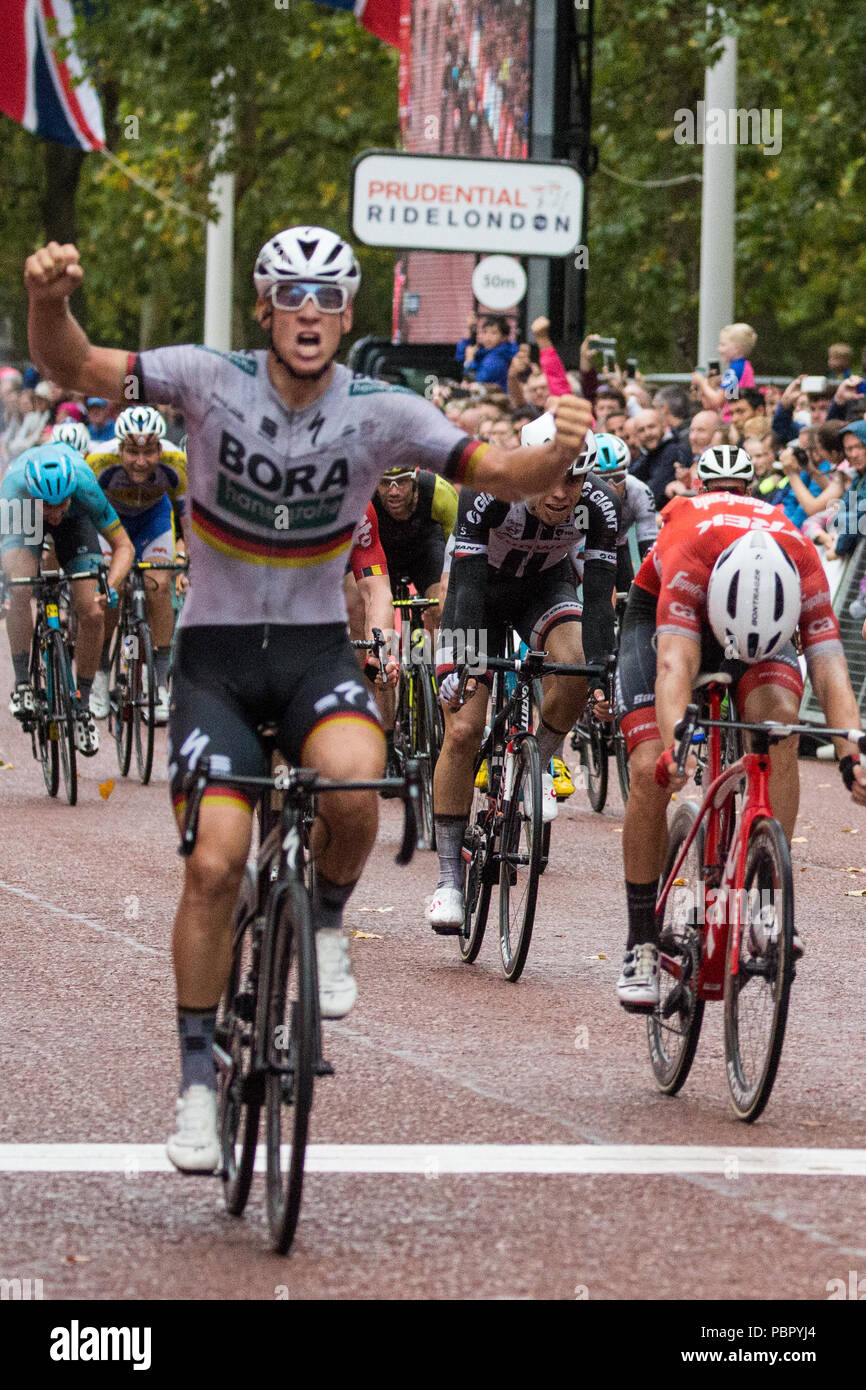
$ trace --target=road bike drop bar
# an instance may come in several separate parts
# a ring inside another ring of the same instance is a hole
[[[201,803],[207,786],[212,782],[224,786],[284,793],[290,801],[301,807],[315,795],[336,791],[387,790],[398,793],[404,804],[404,824],[402,842],[394,861],[402,867],[410,862],[416,849],[430,848],[420,841],[419,826],[423,824],[421,812],[421,772],[417,759],[406,760],[404,777],[374,779],[359,781],[339,781],[320,779],[316,770],[311,768],[289,768],[288,772],[277,777],[241,777],[219,772],[212,775],[209,757],[202,757],[195,768],[189,771],[184,780],[183,789],[187,802],[184,826],[178,852],[183,857],[189,857],[195,848]]]
[[[371,683],[387,687],[388,681],[386,672],[387,652],[387,642],[381,629],[374,627],[372,631],[372,640],[353,640],[351,644],[352,648],[358,650],[366,650],[370,652],[371,657],[378,661],[379,665],[378,674],[378,679],[373,679]]]
[[[858,745],[860,765],[866,767],[866,734],[863,730],[830,728],[818,725],[790,724],[770,720],[757,723],[729,720],[713,720],[701,717],[697,704],[689,704],[683,717],[675,726],[674,735],[676,742],[676,764],[679,775],[684,775],[686,762],[696,729],[716,727],[725,730],[739,729],[750,734],[757,745],[753,751],[760,753],[768,753],[770,744],[776,743],[794,734],[812,736],[819,735],[824,739],[840,738]]]
[[[528,680],[540,679],[549,675],[561,675],[583,677],[595,676],[602,680],[606,675],[608,666],[549,662],[545,660],[546,653],[541,651],[529,651],[524,657],[506,658],[486,658],[483,664],[478,666],[463,665],[456,694],[461,706],[466,700],[465,688],[469,679],[480,680],[487,671],[503,671],[521,675]]]
[[[42,571],[36,575],[14,578],[7,578],[6,583],[8,588],[17,587],[26,587],[37,588],[42,585],[49,586],[53,584],[58,584],[88,580],[96,580],[100,592],[106,599],[111,607],[110,596],[112,592],[109,588],[107,582],[107,569],[101,564],[96,571],[83,571],[68,575],[62,571]]]

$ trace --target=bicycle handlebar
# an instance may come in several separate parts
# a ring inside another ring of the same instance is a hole
[[[187,801],[178,853],[185,858],[193,853],[197,839],[199,815],[204,794],[209,784],[283,792],[306,797],[331,791],[387,790],[396,791],[401,797],[404,807],[404,830],[400,848],[395,856],[395,862],[401,866],[409,863],[416,848],[427,848],[420,842],[421,770],[418,760],[406,759],[404,777],[346,781],[321,779],[314,768],[292,768],[273,777],[246,777],[222,773],[211,773],[210,757],[203,757],[184,779],[183,788]]]
[[[355,649],[369,650],[379,664],[379,683],[386,687],[388,683],[386,672],[387,652],[387,642],[381,629],[374,627],[372,631],[372,639],[352,640],[350,645]]]

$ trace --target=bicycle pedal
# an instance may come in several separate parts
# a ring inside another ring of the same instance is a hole
[[[321,1058],[316,1062],[315,1074],[318,1076],[335,1076],[335,1069],[332,1063],[325,1059]]]

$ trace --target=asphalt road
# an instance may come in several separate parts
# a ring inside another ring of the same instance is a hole
[[[803,806],[794,847],[798,922],[808,950],[795,983],[784,1055],[770,1105],[758,1124],[743,1127],[730,1112],[724,1071],[721,1007],[708,1006],[698,1056],[684,1092],[670,1100],[654,1089],[643,1022],[622,1013],[613,994],[624,942],[625,905],[620,856],[622,809],[615,789],[604,815],[594,815],[580,790],[559,814],[527,969],[517,986],[503,980],[492,930],[474,967],[461,963],[454,941],[435,937],[423,921],[423,901],[436,882],[435,858],[419,854],[407,870],[394,866],[400,811],[383,803],[380,839],[347,913],[361,997],[347,1021],[326,1026],[326,1048],[338,1074],[317,1086],[303,1212],[290,1258],[267,1253],[262,1177],[257,1179],[243,1220],[225,1215],[218,1181],[154,1170],[172,1122],[178,1069],[169,938],[181,877],[165,776],[163,732],[152,787],[119,779],[108,740],[96,760],[80,760],[80,805],[53,802],[3,699],[0,748],[15,767],[1,771],[0,949],[2,953],[0,1199],[4,1216],[0,1278],[42,1278],[45,1299],[275,1299],[827,1299],[829,1280],[866,1275],[866,1091],[862,1082],[866,898],[849,896],[866,884],[866,818],[851,805],[832,765],[801,763]],[[64,1172],[76,1144],[108,1145],[85,1161],[114,1171]],[[8,652],[0,654],[0,691],[11,687]],[[493,1144],[504,1172],[473,1171],[490,1165]]]

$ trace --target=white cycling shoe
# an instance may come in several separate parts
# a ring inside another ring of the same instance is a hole
[[[555,819],[558,813],[558,805],[553,776],[548,772],[543,772],[541,777],[542,791],[542,823],[546,823]],[[527,782],[523,793],[527,816],[532,816],[531,788]]]
[[[154,710],[154,720],[155,726],[163,726],[167,725],[169,717],[170,701],[169,691],[166,685],[159,685],[157,689]]]
[[[90,712],[98,721],[107,718],[110,709],[109,686],[109,676],[107,672],[99,670],[94,676],[89,699]]]
[[[464,897],[461,891],[452,885],[440,885],[433,894],[426,909],[426,918],[436,933],[446,935],[454,935],[459,934],[464,922],[465,910]]]
[[[77,750],[87,757],[94,756],[99,752],[99,733],[92,712],[88,709],[79,708],[75,716],[74,733],[74,743]]]
[[[316,930],[316,938],[320,1009],[323,1019],[342,1019],[349,1013],[357,998],[357,983],[352,972],[348,941],[341,928],[321,928]]]
[[[182,1172],[197,1173],[211,1173],[218,1167],[220,1160],[220,1147],[217,1129],[217,1093],[203,1084],[196,1084],[187,1088],[176,1101],[177,1130],[167,1141],[166,1152],[173,1165]]]
[[[627,1012],[651,1012],[659,1003],[659,950],[653,943],[640,943],[626,952],[620,977],[617,984],[617,994],[621,1005]]]

